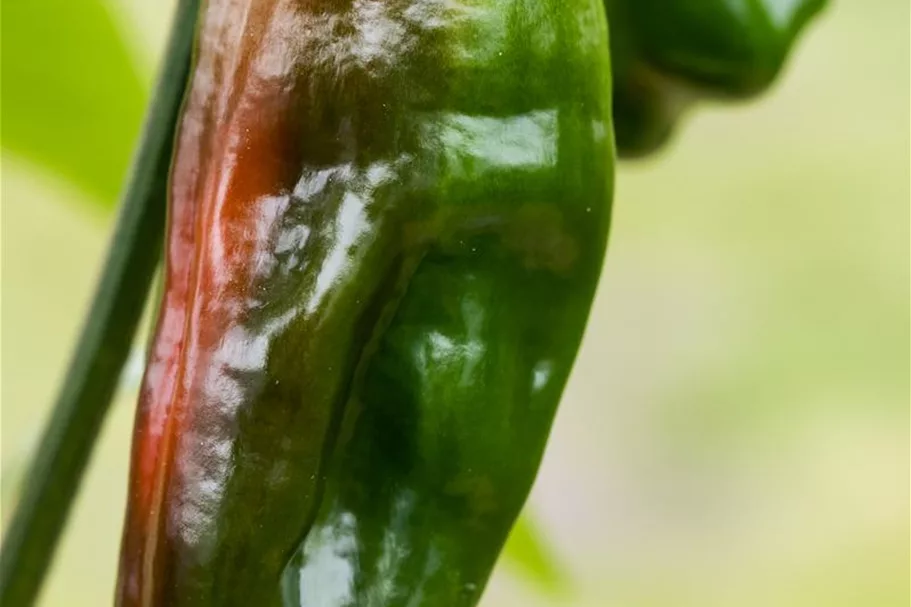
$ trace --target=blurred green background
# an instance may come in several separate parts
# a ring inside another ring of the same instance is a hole
[[[664,154],[648,162],[620,165],[611,247],[594,314],[529,507],[486,594],[485,606],[668,607],[908,606],[909,602],[909,184],[911,180],[908,1],[904,0],[840,0],[809,31],[777,87],[757,104],[696,111]],[[2,352],[2,443],[0,475],[4,524],[12,507],[81,322],[111,229],[113,213],[167,30],[173,0],[4,0],[2,16]],[[135,391],[141,364],[137,358],[128,370],[42,596],[41,606],[110,605],[121,524]]]

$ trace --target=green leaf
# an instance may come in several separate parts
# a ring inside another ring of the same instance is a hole
[[[114,208],[141,124],[147,95],[143,78],[108,6],[101,0],[4,0],[2,20],[2,57],[0,61],[3,83],[0,99],[3,114],[0,123],[0,145],[73,181],[107,208]]]
[[[527,581],[532,583],[538,591],[553,594],[561,593],[567,589],[568,583],[564,569],[560,565],[554,555],[554,550],[548,544],[546,536],[536,521],[527,512],[522,514],[514,526],[504,549],[503,557],[504,565],[509,567]]]

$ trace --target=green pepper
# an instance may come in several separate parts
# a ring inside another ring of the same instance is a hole
[[[825,5],[825,0],[604,0],[609,17],[614,78],[614,118],[618,153],[624,157],[644,156],[653,152],[666,142],[682,114],[696,102],[705,99],[739,100],[753,97],[766,90],[780,72],[789,52],[806,25]]]
[[[503,543],[532,485],[554,414],[579,346],[604,257],[613,184],[610,62],[604,9],[599,0],[209,0],[202,14],[192,79],[177,137],[171,187],[164,295],[140,395],[117,597],[119,606],[467,606],[476,604]]]

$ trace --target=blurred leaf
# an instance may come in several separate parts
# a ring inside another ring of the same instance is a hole
[[[541,528],[527,513],[523,513],[515,524],[504,548],[503,559],[504,563],[534,585],[538,591],[553,594],[566,590],[567,581],[564,571],[554,556],[554,552]]]
[[[42,165],[73,181],[107,208],[114,206],[132,155],[132,149],[142,121],[146,96],[145,84],[108,6],[101,0],[4,0],[2,26],[2,75],[0,143],[4,148]]]
[[[11,511],[19,492],[19,486],[21,482],[26,461],[25,456],[7,457],[0,465],[0,511],[4,524],[8,515]]]

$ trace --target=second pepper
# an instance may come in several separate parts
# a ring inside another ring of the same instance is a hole
[[[625,157],[644,156],[656,151],[669,137],[684,112],[701,99],[733,100],[754,97],[767,89],[780,72],[792,47],[809,22],[825,5],[825,0],[605,0],[610,24],[612,62],[614,69],[614,115],[618,153]]]

